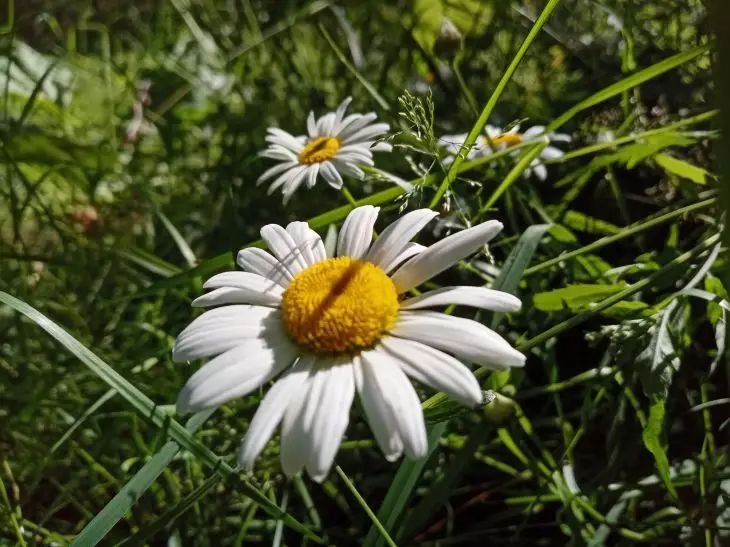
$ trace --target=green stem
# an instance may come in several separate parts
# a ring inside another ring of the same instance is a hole
[[[355,486],[349,478],[339,466],[335,466],[335,470],[370,519],[383,538],[390,547],[398,547],[382,524],[363,498],[358,491]]]
[[[480,210],[479,213],[482,214],[488,210],[497,200],[523,173],[548,144],[547,140],[546,142],[540,142],[527,150],[509,172],[502,182],[492,194],[488,200]]]
[[[713,197],[666,213],[646,221],[625,227],[619,233],[604,237],[597,240],[576,250],[565,253],[526,269],[523,276],[528,276],[580,255],[591,252],[650,228],[664,223],[675,218],[690,212],[710,206],[716,202],[717,198]]]
[[[498,83],[477,120],[468,135],[459,152],[455,158],[429,206],[431,208],[435,208],[457,176],[461,164],[478,137],[487,123],[499,99],[530,46],[559,2],[559,0],[549,0],[543,11],[538,18]]]

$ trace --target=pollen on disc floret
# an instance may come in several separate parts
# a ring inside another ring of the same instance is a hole
[[[285,328],[292,339],[316,353],[336,353],[351,352],[370,347],[394,324],[399,307],[396,287],[382,269],[372,263],[347,257],[339,257],[322,261],[297,274],[284,292],[281,306]]]

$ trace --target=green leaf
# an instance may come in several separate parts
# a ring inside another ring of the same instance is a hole
[[[672,496],[676,499],[677,495],[676,490],[670,478],[668,457],[664,446],[661,441],[661,437],[665,414],[665,403],[664,399],[658,399],[652,403],[647,424],[642,433],[642,439],[644,444],[647,449],[654,457],[658,473],[661,479]]]
[[[613,224],[587,215],[578,211],[570,210],[565,213],[562,223],[566,226],[574,230],[586,233],[600,235],[612,235],[620,232],[621,228]]]
[[[666,397],[670,385],[674,374],[679,367],[680,360],[676,353],[669,328],[670,318],[675,308],[676,301],[658,315],[658,320],[649,330],[649,343],[636,358],[636,364],[645,393],[650,397]]]
[[[415,22],[412,33],[414,38],[425,51],[431,53],[438,35],[441,24],[444,14],[444,9],[442,3],[438,0],[415,0],[413,4],[413,11]]]
[[[593,94],[572,107],[556,118],[547,126],[546,131],[551,132],[558,129],[580,112],[623,93],[683,64],[688,62],[706,53],[710,48],[710,44],[704,44],[687,51],[674,55],[635,73]]]
[[[707,184],[707,178],[711,176],[705,169],[696,166],[689,163],[666,154],[658,154],[654,156],[654,161],[666,171],[677,176],[688,179],[697,184],[703,185]]]
[[[534,307],[542,311],[559,311],[567,309],[574,311],[578,311],[584,309],[594,302],[598,301],[624,290],[627,286],[624,284],[574,284],[566,287],[545,292],[536,293],[533,298]]]
[[[58,325],[31,306],[0,290],[0,301],[26,316],[40,326],[76,357],[104,382],[114,389],[139,412],[158,427],[163,428],[173,441],[190,452],[224,478],[237,477],[237,473],[231,466],[216,455],[202,443],[193,437],[190,431],[166,414],[151,400],[114,369]],[[275,518],[280,519],[294,530],[319,542],[320,538],[288,514],[283,512],[260,490],[244,479],[239,479],[236,487],[245,495],[249,497]]]
[[[439,440],[446,428],[447,422],[442,422],[429,429],[428,436],[428,451],[427,455],[416,460],[406,459],[401,463],[397,472],[390,485],[377,514],[377,519],[389,533],[393,531],[400,515],[406,505],[428,459],[437,446]],[[371,526],[363,544],[364,547],[381,547],[385,545],[385,540],[377,527]]]

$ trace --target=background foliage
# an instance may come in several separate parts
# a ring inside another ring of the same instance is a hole
[[[557,5],[500,96],[488,122],[500,126],[541,124],[573,135],[565,156],[550,163],[548,181],[519,177],[518,157],[508,155],[467,165],[441,197],[437,191],[446,173],[440,136],[469,131],[546,4],[536,1],[429,0],[382,2],[291,2],[180,0],[138,2],[29,0],[4,4],[0,32],[0,181],[0,438],[0,540],[8,544],[164,544],[181,545],[300,544],[321,539],[334,545],[435,544],[482,545],[486,543],[608,545],[636,543],[718,545],[728,542],[730,478],[727,449],[728,369],[724,356],[727,295],[720,274],[727,257],[717,243],[720,217],[715,201],[713,98],[706,10],[697,0],[564,0]],[[322,234],[348,212],[346,198],[325,186],[298,193],[287,209],[254,182],[268,164],[257,156],[269,125],[299,133],[311,108],[320,114],[351,94],[355,111],[375,111],[393,127],[396,154],[379,156],[378,168],[418,185],[406,197],[383,175],[345,183],[355,197],[380,204],[390,217],[405,207],[427,206],[438,196],[441,232],[496,216],[507,225],[503,237],[452,275],[453,280],[485,283],[518,293],[525,304],[523,314],[486,318],[530,356],[525,371],[480,376],[499,397],[483,411],[458,411],[436,396],[424,402],[434,448],[426,462],[385,463],[356,409],[334,474],[321,486],[299,479],[288,485],[279,472],[278,447],[272,442],[253,476],[241,476],[229,465],[260,397],[250,396],[180,427],[171,406],[192,368],[171,363],[173,338],[192,317],[188,302],[200,292],[204,274],[231,266],[233,253],[256,238],[262,224],[315,217]],[[462,38],[440,33],[445,16],[455,24]]]

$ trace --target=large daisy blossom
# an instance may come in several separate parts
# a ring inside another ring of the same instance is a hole
[[[550,143],[557,142],[571,142],[570,135],[562,133],[553,133],[545,134],[545,126],[538,125],[530,127],[523,132],[519,131],[518,125],[505,132],[499,127],[489,125],[485,126],[485,132],[489,139],[484,135],[479,136],[467,155],[467,160],[485,156],[495,151],[501,150],[521,143],[538,142],[546,137]],[[538,157],[533,160],[523,174],[528,177],[533,174],[542,181],[547,179],[547,168],[543,161],[558,158],[564,155],[562,150],[550,144],[540,152]],[[445,149],[453,156],[459,153],[460,148],[467,138],[467,133],[452,135],[445,135],[441,139]],[[448,162],[453,161],[450,157]]]
[[[389,462],[404,453],[411,458],[426,455],[427,441],[421,403],[409,377],[474,408],[483,402],[479,383],[464,362],[497,369],[523,365],[526,358],[498,334],[479,322],[429,310],[454,304],[504,312],[518,312],[521,302],[513,295],[484,287],[450,286],[411,296],[407,293],[482,247],[502,230],[502,223],[492,220],[464,230],[426,247],[410,241],[438,214],[428,209],[412,210],[384,229],[374,243],[371,236],[380,208],[365,206],[353,209],[344,222],[337,241],[335,257],[328,257],[320,236],[304,222],[264,226],[260,233],[271,252],[249,247],[240,251],[236,262],[245,270],[216,274],[203,285],[211,291],[193,301],[195,307],[214,307],[197,318],[178,336],[173,349],[174,361],[187,361],[213,357],[188,380],[177,400],[177,410],[181,414],[218,406],[249,393],[278,377],[257,408],[238,455],[239,464],[248,469],[281,423],[281,465],[289,477],[305,468],[314,480],[321,481],[329,471],[347,427],[353,397],[358,394],[373,434]]]
[[[374,141],[389,130],[388,123],[376,123],[376,113],[344,115],[351,100],[348,96],[335,111],[326,114],[317,119],[311,111],[307,120],[307,136],[295,136],[279,128],[268,128],[266,140],[269,145],[260,155],[280,162],[263,173],[258,180],[258,184],[271,180],[269,194],[281,188],[285,204],[303,183],[310,189],[314,186],[319,176],[336,189],[342,188],[342,174],[362,179],[365,175],[358,165],[374,165],[372,151],[390,151],[393,147],[387,143]]]

